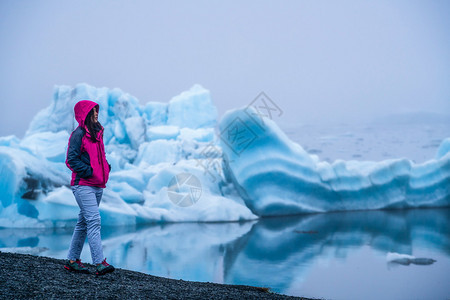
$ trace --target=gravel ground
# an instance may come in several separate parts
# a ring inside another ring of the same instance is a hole
[[[0,252],[0,299],[65,299],[69,298],[86,299],[98,298],[115,299],[253,299],[308,299],[282,295],[273,293],[264,288],[246,286],[196,282],[169,279],[117,268],[115,272],[98,277],[93,274],[82,274],[70,272],[64,269],[65,260],[21,254]],[[94,266],[89,264],[84,265],[94,272]]]

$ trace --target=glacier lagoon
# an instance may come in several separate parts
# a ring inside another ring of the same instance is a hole
[[[434,209],[383,210],[375,211],[341,212],[261,219],[257,221],[216,223],[184,223],[158,224],[142,227],[102,227],[102,235],[105,255],[111,263],[118,267],[176,279],[269,287],[274,291],[290,295],[331,299],[443,299],[449,295],[448,274],[450,267],[450,208]],[[10,251],[61,258],[66,258],[72,232],[71,228],[11,229],[0,229],[0,251]],[[427,265],[410,264],[406,265],[387,260],[389,253],[407,254],[415,257],[433,259],[434,263]],[[86,243],[82,256],[83,261],[90,262],[89,248]]]
[[[81,99],[91,99],[100,104],[99,120],[104,126],[104,139],[107,158],[112,166],[108,187],[105,191],[100,209],[103,225],[135,225],[170,222],[208,222],[253,220],[263,216],[274,216],[318,212],[395,208],[446,207],[450,205],[450,138],[442,139],[435,155],[425,162],[416,162],[407,158],[393,158],[380,161],[346,160],[338,159],[332,162],[321,159],[318,155],[307,152],[300,144],[293,142],[273,120],[259,110],[258,105],[245,107],[227,112],[217,124],[217,110],[213,104],[209,91],[198,85],[176,96],[167,103],[149,102],[143,105],[133,96],[118,89],[98,88],[80,83],[74,88],[67,86],[56,86],[51,104],[35,115],[23,139],[12,136],[0,137],[0,189],[1,193],[0,216],[0,227],[61,227],[73,225],[78,210],[69,187],[70,170],[64,164],[68,138],[76,123],[73,117],[73,105]],[[196,185],[180,180],[182,176],[195,179]]]
[[[197,85],[175,97],[168,103],[151,102],[142,105],[132,96],[118,89],[97,88],[82,83],[74,88],[63,86],[56,87],[52,104],[35,117],[23,139],[12,136],[0,138],[1,180],[0,227],[33,229],[2,229],[2,248],[63,258],[78,210],[68,185],[69,171],[64,164],[68,136],[74,128],[72,109],[77,100],[92,99],[101,104],[99,119],[105,128],[107,157],[113,168],[101,207],[102,223],[107,226],[104,230],[106,253],[117,266],[174,278],[270,286],[277,291],[289,294],[316,297],[334,297],[341,291],[346,299],[352,295],[345,284],[321,295],[322,285],[304,274],[327,275],[319,272],[324,264],[351,270],[352,262],[347,257],[363,259],[363,271],[372,266],[385,266],[388,252],[430,257],[438,262],[429,266],[408,266],[408,270],[388,267],[389,272],[366,278],[382,283],[391,272],[402,272],[402,278],[421,278],[423,269],[437,282],[425,292],[446,290],[439,282],[443,270],[448,272],[448,232],[433,223],[433,219],[448,219],[448,210],[428,208],[449,206],[450,142],[443,133],[448,133],[448,124],[433,137],[431,132],[439,126],[414,131],[411,135],[415,140],[424,135],[422,152],[417,159],[401,158],[374,146],[373,153],[382,153],[381,162],[363,161],[365,157],[373,159],[365,149],[344,161],[345,155],[336,145],[354,138],[357,142],[381,132],[377,126],[369,127],[369,134],[342,133],[334,136],[319,136],[319,145],[305,138],[304,132],[314,132],[312,127],[297,128],[287,136],[275,123],[247,107],[230,112],[217,124],[217,113],[208,91]],[[395,234],[395,226],[378,228],[387,221],[407,228],[401,241],[407,238],[411,226],[423,230],[420,219],[430,220],[425,234],[405,247],[389,234]],[[197,196],[172,184],[180,174],[192,174],[201,182],[194,187],[202,193]],[[371,209],[401,209],[415,207],[427,208],[422,210],[355,212],[337,212],[304,216],[267,219],[259,217],[293,214]],[[190,196],[192,206],[174,202],[174,193],[178,198]],[[371,241],[379,238],[389,246],[372,246]],[[223,224],[171,223],[182,222],[219,222],[232,221]],[[335,226],[343,226],[342,231],[335,240],[333,231]],[[176,242],[181,236],[187,238],[182,246]],[[373,226],[379,231],[393,231],[380,234],[372,230]],[[267,279],[259,274],[277,274]],[[428,242],[434,239],[441,240],[443,244]],[[326,145],[333,145],[333,150],[327,152]],[[294,233],[294,237],[285,237],[286,232]],[[340,225],[335,216],[344,220]],[[364,263],[368,259],[376,265]]]

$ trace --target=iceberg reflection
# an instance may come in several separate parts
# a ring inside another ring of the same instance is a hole
[[[252,227],[252,230],[243,237],[230,244],[227,250],[225,269],[225,281],[231,283],[242,283],[260,286],[270,286],[279,291],[287,290],[291,285],[293,281],[299,282],[317,261],[326,261],[332,259],[345,260],[356,249],[366,246],[385,255],[389,252],[412,254],[414,249],[419,248],[429,249],[442,253],[447,259],[450,255],[450,209],[413,209],[400,211],[396,210],[345,212],[310,215],[299,217],[262,219]]]
[[[157,225],[142,228],[132,227],[103,227],[104,252],[110,262],[118,267],[178,279],[271,287],[278,292],[287,291],[303,280],[319,261],[336,260],[345,261],[356,248],[367,247],[385,256],[391,252],[411,255],[416,249],[427,249],[438,253],[446,259],[450,258],[450,209],[413,209],[409,210],[341,212],[279,218],[267,218],[252,222],[237,223],[184,223]],[[34,254],[61,258],[65,258],[71,235],[71,229],[1,229],[0,234],[0,251],[32,252]],[[89,250],[87,244],[83,252],[82,260],[90,262]]]

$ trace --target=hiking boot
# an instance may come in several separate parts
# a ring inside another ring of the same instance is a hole
[[[71,264],[70,259],[64,267],[66,269],[70,271],[72,271],[80,273],[84,273],[88,274],[90,273],[88,269],[82,264],[80,259],[78,259],[72,263]]]
[[[96,268],[96,275],[103,275],[107,273],[113,272],[115,270],[114,266],[110,265],[106,262],[106,258],[105,258],[102,263],[98,264]]]

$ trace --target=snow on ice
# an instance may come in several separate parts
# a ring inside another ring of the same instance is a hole
[[[420,165],[404,159],[375,162],[337,161],[331,164],[305,152],[301,146],[290,141],[275,123],[249,108],[230,111],[221,120],[217,134],[217,111],[207,90],[197,85],[175,97],[167,103],[149,102],[143,105],[134,97],[118,89],[98,88],[79,83],[75,88],[57,85],[51,105],[36,115],[22,140],[14,136],[0,137],[0,227],[51,227],[72,226],[76,221],[78,210],[69,186],[70,172],[64,163],[69,135],[77,125],[73,115],[73,107],[78,100],[89,99],[100,104],[99,119],[105,129],[104,138],[108,161],[113,166],[100,208],[103,225],[123,225],[162,222],[198,222],[251,220],[261,216],[342,210],[448,206],[450,202],[450,139],[444,140],[435,158]],[[176,179],[179,174],[190,174],[195,176],[200,184],[183,190]],[[173,198],[173,191],[178,191],[180,197],[198,196],[194,204],[186,207],[177,205]]]

